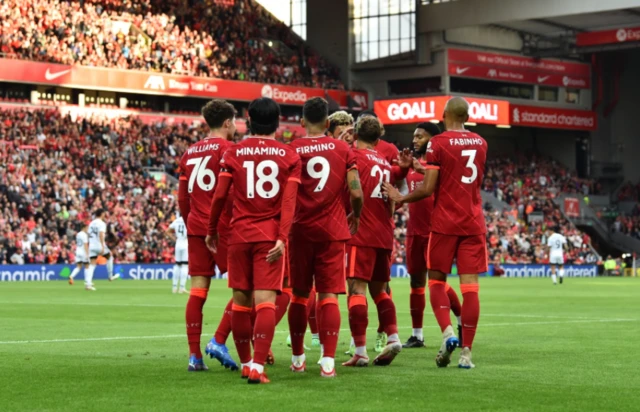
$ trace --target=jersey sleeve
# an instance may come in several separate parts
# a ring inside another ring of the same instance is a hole
[[[347,170],[358,169],[357,162],[357,160],[355,154],[352,150],[347,150],[346,154],[346,158]]]
[[[292,157],[292,163],[289,169],[289,174],[288,181],[293,181],[299,183],[301,182],[301,160],[299,156],[293,152]]]
[[[428,142],[426,157],[427,163],[427,169],[432,168],[439,169],[441,162],[441,147],[439,143],[438,144],[438,139],[433,139]]]
[[[179,221],[175,220],[169,225],[170,230],[171,229],[176,230],[177,226],[177,222]]]
[[[233,170],[233,156],[232,151],[228,148],[223,154],[219,163],[220,167],[220,176],[225,176],[225,175],[230,177]]]

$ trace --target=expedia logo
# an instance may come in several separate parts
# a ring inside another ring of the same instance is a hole
[[[562,80],[564,86],[567,87],[571,86],[574,87],[586,87],[587,84],[585,79],[573,79],[567,76],[564,76]]]
[[[619,42],[625,42],[627,39],[627,33],[626,29],[619,29],[616,34],[616,37]]]
[[[272,100],[273,96],[273,88],[269,85],[264,85],[262,88],[261,93],[262,97],[271,98]]]
[[[305,103],[308,99],[307,94],[299,90],[294,91],[296,92],[285,91],[273,86],[269,85],[264,85],[261,91],[261,95],[264,97],[270,98],[282,103],[293,102],[300,103]]]
[[[148,78],[144,85],[145,90],[146,89],[157,90],[165,90],[165,85],[164,80],[162,76],[152,75],[148,77]]]

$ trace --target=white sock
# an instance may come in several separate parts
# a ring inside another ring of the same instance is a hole
[[[306,355],[304,354],[297,356],[296,355],[292,355],[292,364],[298,365],[302,365],[306,360]]]
[[[355,342],[353,337],[352,336],[350,343],[350,347],[351,347],[355,346]]]
[[[358,346],[360,347],[356,347],[355,354],[361,356],[367,357],[367,353],[366,346]]]
[[[320,361],[320,364],[322,368],[329,371],[335,368],[335,362],[334,358],[326,357],[322,357]]]
[[[397,342],[400,340],[398,334],[396,333],[389,335],[387,339],[387,343],[389,344],[390,343]]]
[[[320,355],[322,359],[324,356],[324,346],[322,343],[320,346]]]
[[[92,286],[93,284],[92,282],[94,271],[96,267],[96,265],[89,265],[89,268],[86,270],[85,275],[85,282],[86,286]]]
[[[75,267],[70,276],[70,279],[74,279],[80,271],[80,269],[79,267]]]
[[[565,271],[564,269],[560,269],[559,272],[559,277],[562,278],[564,277]]]
[[[264,365],[260,365],[255,363],[252,363],[251,366],[251,370],[255,370],[259,373],[262,374],[264,371]]]
[[[252,364],[252,361],[247,362],[249,363],[241,363],[241,369],[242,369],[246,366],[250,368],[251,368]]]
[[[181,269],[180,278],[180,287],[181,289],[185,289],[188,277],[188,267],[187,265],[183,265]]]
[[[461,318],[461,316],[457,316],[456,319],[457,317],[457,323],[458,325],[462,325]]]
[[[319,333],[313,333],[312,335],[312,339],[319,339]]]
[[[555,274],[552,274],[551,277],[554,284],[558,283],[557,282],[557,279]]]
[[[175,289],[177,289],[179,284],[179,282],[181,275],[180,266],[178,265],[174,265],[173,269],[172,286]]]
[[[455,336],[455,333],[452,326],[450,324],[445,330],[443,333],[443,339],[445,340],[450,338],[451,337]]]
[[[107,264],[106,264],[108,275],[109,277],[113,277],[113,268],[114,262],[113,255],[110,255],[109,259],[107,260]]]
[[[421,328],[413,328],[412,336],[416,337],[419,340],[424,340],[423,335],[423,329]]]

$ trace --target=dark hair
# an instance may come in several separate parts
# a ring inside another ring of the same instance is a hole
[[[380,123],[377,118],[371,117],[360,118],[356,124],[355,128],[355,132],[357,136],[357,139],[369,143],[373,143],[381,137],[382,131]]]
[[[213,99],[206,104],[202,109],[201,112],[208,126],[212,129],[221,128],[225,120],[233,119],[236,113],[234,106],[226,101],[221,99]]]
[[[362,111],[358,114],[357,119],[358,120],[365,117],[371,117],[378,118],[377,114],[374,111],[370,110],[365,110],[363,111]]]
[[[439,126],[433,123],[429,122],[422,122],[424,123],[420,123],[415,127],[417,128],[425,130],[427,133],[433,137],[441,133]]]
[[[97,209],[95,212],[95,216],[98,218],[100,218],[104,213],[105,212],[104,209]]]
[[[306,101],[303,107],[303,116],[305,120],[309,123],[314,125],[318,124],[325,123],[328,116],[328,102],[324,99],[320,97],[315,97]]]
[[[269,135],[275,133],[279,126],[280,109],[278,104],[273,99],[262,97],[251,102],[248,109],[249,117],[248,126],[252,134],[257,135]]]

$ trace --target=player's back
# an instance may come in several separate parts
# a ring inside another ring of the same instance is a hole
[[[298,155],[289,147],[270,138],[248,137],[226,152],[221,165],[225,172],[230,174],[233,180],[234,194],[233,215],[231,223],[231,236],[228,244],[263,242],[276,240],[279,230],[279,222],[281,210],[282,197],[287,181],[291,179],[298,180],[300,173],[300,160]]]
[[[375,146],[375,150],[379,153],[392,165],[397,162],[398,154],[399,156],[399,151],[397,147],[393,144],[382,139],[378,139]]]
[[[176,236],[176,247],[181,247],[186,246],[187,242],[187,230],[186,226],[182,217],[178,217],[178,218],[174,220],[170,226],[175,232]]]
[[[375,150],[369,149],[353,149],[360,177],[364,201],[358,232],[354,235],[348,243],[353,245],[392,250],[393,244],[393,224],[389,202],[382,192],[382,181],[390,182],[391,176],[391,166],[388,161]]]
[[[224,153],[234,143],[219,137],[208,137],[190,146],[183,156],[180,164],[181,174],[180,179],[187,181],[190,206],[190,210],[186,224],[189,235],[206,236],[211,204],[220,169],[220,161]]]
[[[102,244],[101,245],[100,238],[100,232],[106,233],[106,223],[102,220],[98,218],[93,220],[89,225],[89,230],[88,228],[89,236],[89,242],[91,248],[100,248]]]
[[[447,131],[432,138],[428,144],[427,155],[428,168],[439,168],[439,177],[437,189],[435,193],[435,206],[431,221],[431,231],[447,235],[468,236],[486,233],[486,228],[480,190],[483,179],[487,152],[487,142],[477,134],[467,131]]]
[[[434,207],[435,196],[431,196],[416,202],[408,204],[409,212],[409,219],[407,223],[407,236],[429,236],[431,229],[431,217]],[[407,173],[407,184],[410,193],[422,186],[424,179],[424,175],[415,171],[413,168]]]
[[[558,233],[553,233],[549,238],[547,242],[548,246],[550,247],[552,252],[562,252],[563,248],[563,246],[566,242],[566,238],[562,235]]]
[[[292,236],[318,242],[346,240],[350,238],[343,198],[346,188],[347,171],[356,167],[354,155],[347,143],[325,136],[300,138],[291,143],[290,147],[294,149],[301,159],[301,183],[298,190],[298,194],[295,219],[292,228]]]
[[[88,237],[87,233],[81,230],[76,235],[76,250],[84,252],[85,245],[88,243]]]

